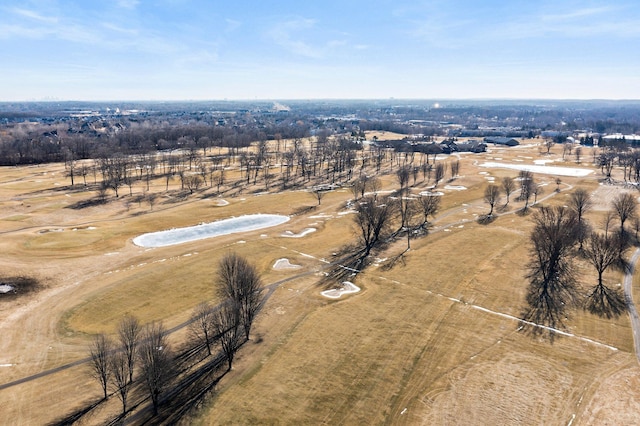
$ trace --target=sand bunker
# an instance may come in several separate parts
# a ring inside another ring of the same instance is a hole
[[[535,173],[574,177],[584,177],[594,172],[592,170],[581,168],[560,167],[554,166],[532,165],[511,164],[503,163],[488,162],[479,165],[482,167],[499,168],[518,170],[526,170]]]
[[[229,202],[226,200],[222,199],[218,199],[215,205],[220,207],[229,205]]]
[[[301,238],[307,235],[316,231],[316,228],[305,228],[301,233],[295,234],[291,231],[286,231],[281,234],[282,237],[293,238]]]
[[[445,194],[442,192],[438,191],[434,192],[428,191],[423,191],[419,193],[419,195],[424,196],[442,196]]]
[[[457,190],[455,191],[466,190],[467,188],[467,187],[459,185],[446,185],[444,188],[444,189],[449,190]]]
[[[336,299],[341,297],[344,294],[357,293],[361,289],[354,284],[348,281],[345,281],[340,288],[328,290],[321,292],[322,295],[328,298]]]
[[[276,261],[273,266],[273,269],[277,270],[298,269],[302,267],[301,265],[291,264],[289,260],[286,258],[281,258]]]

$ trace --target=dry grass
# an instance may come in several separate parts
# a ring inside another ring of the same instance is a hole
[[[566,324],[577,337],[559,337],[553,344],[519,333],[517,318],[523,306],[530,217],[507,213],[489,225],[478,225],[474,220],[489,209],[481,200],[488,177],[516,176],[516,172],[478,168],[476,164],[497,156],[505,161],[532,161],[539,148],[492,148],[487,154],[461,156],[460,177],[438,186],[445,193],[432,235],[411,242],[412,249],[391,269],[374,265],[356,279],[361,292],[333,302],[320,296],[321,269],[341,247],[356,239],[350,214],[341,214],[351,194],[346,189],[329,192],[320,205],[305,191],[251,195],[252,187],[223,196],[230,204],[219,208],[215,198],[203,198],[198,194],[180,199],[174,191],[160,198],[154,207],[134,202],[123,187],[121,199],[82,209],[67,208],[96,196],[92,191],[68,190],[61,165],[0,169],[0,247],[4,255],[0,263],[7,275],[29,274],[44,280],[39,292],[9,304],[0,299],[0,364],[14,364],[0,369],[1,384],[85,357],[91,333],[110,332],[125,313],[135,314],[143,322],[162,319],[169,328],[187,319],[193,307],[203,300],[215,300],[213,284],[217,260],[231,249],[255,261],[266,285],[299,272],[271,268],[280,257],[319,273],[284,284],[273,293],[255,327],[254,339],[241,349],[233,371],[226,375],[203,409],[187,421],[198,424],[298,424],[302,423],[353,424],[566,424],[575,416],[574,424],[635,423],[638,375],[628,317],[605,321],[575,309]],[[13,418],[16,425],[48,423],[100,397],[100,389],[81,366],[1,391],[0,418]],[[292,215],[292,220],[275,228],[150,250],[134,246],[130,239],[144,232],[196,224],[249,213],[276,213]],[[86,424],[101,423],[118,412],[115,397],[84,420]],[[595,175],[585,178],[563,178],[563,189],[578,185],[593,190],[599,188]],[[398,241],[378,256],[390,258],[405,250],[406,241]],[[592,285],[594,274],[586,264],[579,264],[582,285]],[[283,238],[283,231],[300,232],[308,227],[318,230],[301,238]],[[535,176],[546,185],[544,197],[556,189],[553,176]],[[561,192],[544,203],[565,205],[568,192]],[[385,190],[397,186],[393,173],[381,177]],[[622,280],[620,272],[611,272],[605,277],[610,286]],[[152,192],[164,193],[164,180],[152,181]],[[419,178],[414,194],[430,186]],[[446,184],[466,186],[462,191],[443,189]],[[171,338],[177,345],[186,335],[180,332]],[[635,410],[633,414],[612,409],[614,401],[617,407]],[[595,211],[588,218],[596,223],[602,212]],[[509,213],[523,204],[512,199]],[[560,157],[560,147],[554,147],[552,158]],[[621,391],[633,395],[628,398],[618,398]]]

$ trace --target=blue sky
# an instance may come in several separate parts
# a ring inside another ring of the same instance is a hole
[[[640,4],[635,0],[583,1],[553,0],[422,0],[228,1],[210,0],[1,0],[0,5],[0,101],[55,99],[68,100],[187,100],[232,99],[397,98],[452,99],[503,98],[640,99]]]

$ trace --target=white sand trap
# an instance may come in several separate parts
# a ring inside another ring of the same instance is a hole
[[[2,284],[1,286],[0,284],[0,293],[8,293],[14,290],[14,287],[10,285],[6,284]]]
[[[321,292],[322,295],[328,298],[336,299],[341,297],[344,294],[357,293],[361,289],[351,282],[345,281],[340,288],[328,290]]]
[[[480,167],[497,168],[501,168],[515,170],[526,170],[535,173],[574,177],[584,177],[594,172],[592,170],[581,168],[558,167],[554,166],[530,165],[526,165],[502,163],[488,162],[486,163],[480,164]]]
[[[229,205],[229,202],[227,200],[223,199],[218,199],[215,205],[220,207]]]
[[[297,234],[295,234],[291,231],[286,231],[281,234],[282,237],[293,238],[301,238],[311,233],[316,232],[317,228],[306,228],[301,232]]]
[[[443,188],[446,190],[454,190],[459,191],[468,189],[467,188],[467,187],[459,185],[447,185]]]
[[[277,270],[298,269],[302,267],[301,265],[291,264],[288,258],[281,258],[276,261],[273,266],[273,269]]]

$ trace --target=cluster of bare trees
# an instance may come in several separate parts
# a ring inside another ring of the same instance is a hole
[[[484,191],[483,198],[484,202],[490,206],[490,210],[487,215],[481,216],[479,220],[483,222],[490,222],[493,218],[494,208],[501,202],[503,193],[506,199],[503,209],[509,204],[511,195],[517,190],[517,182],[520,186],[520,191],[517,200],[525,202],[521,212],[526,213],[529,207],[529,203],[532,195],[536,204],[537,198],[542,192],[542,187],[535,181],[533,173],[529,171],[523,170],[519,172],[517,180],[510,177],[504,177],[501,181],[500,185],[492,183],[488,184]]]
[[[153,413],[157,415],[164,393],[171,388],[185,388],[181,382],[191,383],[194,379],[180,378],[182,374],[193,369],[180,364],[187,354],[200,352],[200,348],[206,348],[205,358],[212,357],[214,348],[219,347],[221,353],[204,366],[208,369],[226,361],[229,371],[238,348],[249,338],[252,325],[262,305],[261,281],[257,269],[243,257],[231,252],[220,260],[216,282],[216,292],[224,301],[215,307],[204,301],[194,309],[189,325],[191,340],[187,350],[180,355],[175,353],[168,341],[166,331],[161,323],[153,322],[143,327],[134,316],[125,316],[119,324],[115,341],[105,334],[97,334],[90,345],[91,373],[100,383],[105,401],[113,392],[122,402],[122,416],[126,415],[130,407],[130,397],[138,382],[142,384],[152,405]]]
[[[564,327],[564,320],[572,307],[581,306],[590,313],[609,318],[622,314],[627,308],[626,300],[621,290],[607,286],[602,278],[605,271],[614,265],[625,269],[624,253],[633,240],[631,234],[624,226],[630,220],[637,221],[637,205],[633,196],[628,193],[619,194],[612,202],[612,209],[604,224],[604,232],[594,230],[583,216],[593,207],[588,192],[580,188],[572,193],[567,207],[541,207],[533,216],[534,228],[530,235],[531,245],[531,256],[528,268],[529,287],[526,298],[527,306],[522,318],[526,321],[523,327],[538,335],[546,330],[552,339],[556,330]],[[597,274],[597,283],[586,292],[581,289],[577,280],[575,263],[577,259],[582,259],[594,267]],[[610,232],[610,223],[615,217],[618,221],[620,226],[618,231]]]
[[[129,396],[134,384],[134,371],[139,370],[153,404],[154,412],[157,412],[160,396],[173,376],[173,354],[166,338],[166,332],[161,323],[149,323],[144,328],[134,316],[125,316],[119,324],[117,341],[114,341],[105,334],[100,334],[95,337],[90,348],[92,373],[97,379],[102,387],[104,398],[108,398],[110,390],[118,396],[122,404],[123,415],[127,413]]]

